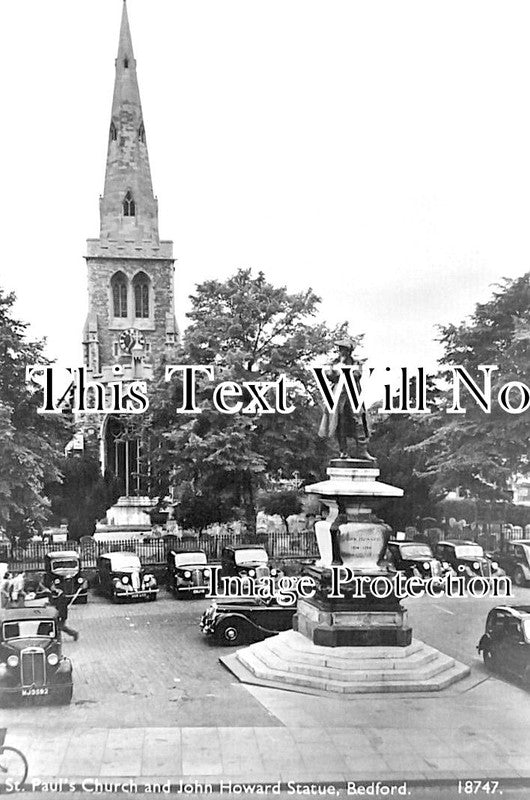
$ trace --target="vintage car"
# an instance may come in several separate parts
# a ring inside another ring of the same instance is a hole
[[[202,632],[207,636],[212,637],[212,641],[216,644],[225,645],[238,645],[258,641],[292,628],[292,619],[297,607],[296,603],[288,606],[282,606],[273,602],[268,602],[255,598],[221,600],[214,601],[203,614],[200,624]]]
[[[266,550],[262,545],[246,544],[230,545],[224,547],[221,554],[221,573],[223,577],[227,577],[234,576],[256,578],[257,579],[277,576],[279,572],[275,569],[270,569],[268,562],[269,558]]]
[[[402,572],[408,577],[418,577],[423,578],[440,577],[452,570],[447,566],[442,566],[441,562],[435,557],[429,544],[420,542],[391,540],[388,544],[386,553],[391,566],[396,570]]]
[[[530,606],[498,606],[489,612],[486,622],[486,629],[477,646],[478,651],[482,653],[485,665],[489,670],[500,673],[505,673],[522,681],[527,689],[530,689]]]
[[[43,584],[50,589],[52,585],[58,586],[65,594],[69,602],[86,604],[88,599],[88,581],[81,571],[80,555],[75,551],[46,552],[44,561],[45,569]]]
[[[174,593],[177,598],[204,594],[208,591],[211,571],[208,566],[205,551],[199,550],[186,552],[170,550],[168,554],[167,588]]]
[[[497,562],[485,554],[482,546],[472,541],[460,540],[445,540],[438,543],[435,549],[435,555],[441,562],[443,566],[448,566],[453,569],[458,576],[463,576],[467,579],[478,577],[488,578],[501,576],[505,574]]]
[[[493,556],[503,570],[511,577],[517,586],[523,586],[530,581],[530,539],[522,539],[513,541],[505,541],[500,550],[494,552]]]
[[[67,704],[71,702],[73,689],[71,661],[61,654],[61,636],[59,628],[57,610],[51,606],[46,608],[22,608],[3,610],[0,614],[0,704],[5,705],[24,698],[45,698],[58,704]]]
[[[97,563],[97,570],[95,587],[98,592],[107,596],[114,602],[129,600],[156,600],[159,589],[154,575],[144,570],[138,557],[135,553],[117,551],[104,554],[99,557]]]

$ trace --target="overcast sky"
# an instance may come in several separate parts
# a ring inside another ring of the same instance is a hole
[[[261,268],[272,282],[296,291],[310,286],[322,297],[321,316],[331,323],[349,320],[353,331],[366,333],[364,354],[373,365],[432,365],[439,351],[434,341],[436,323],[458,322],[490,295],[492,283],[530,270],[530,4],[525,0],[507,2],[480,0],[363,0],[128,0],[155,194],[159,197],[160,236],[175,240],[177,319],[182,328],[195,283],[211,277],[225,278],[239,267]],[[99,235],[98,198],[102,190],[122,0],[5,0],[0,4],[1,146],[2,157],[0,286],[17,291],[19,316],[30,322],[34,336],[47,335],[50,355],[69,365],[81,364],[81,332],[86,313],[85,239]]]

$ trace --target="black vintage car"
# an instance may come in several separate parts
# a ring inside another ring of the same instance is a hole
[[[66,595],[68,602],[81,603],[86,604],[88,599],[88,581],[81,571],[81,564],[79,554],[75,551],[53,551],[45,554],[45,573],[43,579],[44,585],[49,588],[53,585],[58,586]]]
[[[530,581],[530,539],[522,539],[513,541],[505,541],[499,551],[494,551],[493,556],[503,570],[511,577],[517,586],[523,586]]]
[[[486,629],[477,647],[478,651],[482,653],[485,665],[491,671],[503,673],[522,681],[526,688],[530,690],[530,606],[498,606],[489,612],[486,623]]]
[[[0,703],[4,705],[27,698],[36,699],[46,698],[58,704],[67,704],[71,701],[73,689],[72,676],[72,665],[69,659],[63,656],[61,650],[61,636],[58,623],[57,609],[51,607],[43,608],[21,608],[2,610],[0,618]]]
[[[266,550],[262,545],[246,544],[230,545],[223,548],[221,556],[221,572],[223,577],[237,576],[242,577],[259,578],[275,577],[279,572],[275,569],[270,569],[268,562],[269,558]]]
[[[463,576],[467,579],[478,577],[488,578],[501,576],[505,574],[497,562],[485,554],[482,546],[472,541],[460,540],[446,540],[438,543],[435,549],[435,555],[441,562],[443,566],[447,565],[453,569],[457,576]]]
[[[411,541],[402,541],[392,540],[388,542],[387,551],[387,557],[392,567],[396,570],[402,572],[408,577],[418,577],[426,579],[433,577],[442,577],[446,572],[450,571],[450,567],[444,567],[439,560],[434,557],[432,550],[429,544]]]
[[[177,598],[191,596],[204,595],[209,589],[211,571],[208,566],[206,553],[201,550],[184,552],[171,550],[168,554],[167,583],[167,588],[174,593]]]
[[[212,637],[212,641],[217,644],[232,646],[263,640],[282,631],[292,629],[292,617],[296,611],[296,603],[288,606],[282,606],[272,602],[268,602],[255,598],[246,598],[221,601],[214,601],[204,613],[200,623],[201,630],[207,636]]]
[[[116,551],[100,556],[97,563],[96,590],[107,596],[114,602],[118,602],[126,600],[156,600],[159,589],[154,575],[144,570],[136,553]]]

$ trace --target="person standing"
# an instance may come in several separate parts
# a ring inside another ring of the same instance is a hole
[[[59,619],[59,629],[72,637],[76,642],[79,637],[79,633],[74,629],[69,627],[66,623],[68,616],[68,603],[65,593],[58,587],[54,585],[51,588],[51,595],[50,600],[57,610]]]

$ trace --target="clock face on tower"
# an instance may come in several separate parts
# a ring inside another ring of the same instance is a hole
[[[119,340],[119,344],[122,351],[129,353],[132,351],[133,347],[137,349],[143,348],[145,345],[145,338],[142,332],[134,328],[130,328],[123,331],[120,335]]]

